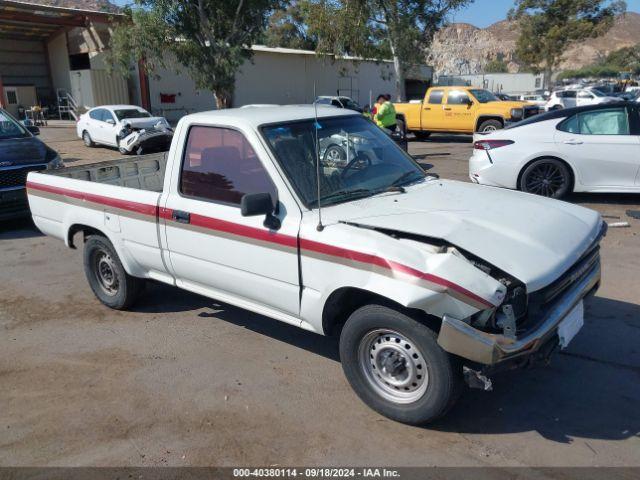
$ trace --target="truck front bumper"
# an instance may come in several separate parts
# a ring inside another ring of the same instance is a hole
[[[561,322],[586,297],[595,293],[600,283],[601,271],[599,260],[589,272],[567,290],[547,311],[543,318],[533,330],[528,332],[519,338],[511,339],[499,334],[486,333],[475,328],[461,320],[445,315],[438,338],[438,344],[446,351],[474,362],[486,365],[494,365],[522,357],[533,355],[540,350],[558,335],[558,327]]]

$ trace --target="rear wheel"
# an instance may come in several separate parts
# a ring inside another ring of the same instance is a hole
[[[417,132],[413,132],[417,140],[423,141],[428,139],[430,137],[431,133],[432,132],[420,131],[415,131]]]
[[[109,240],[99,235],[93,235],[86,240],[84,251],[84,268],[87,279],[96,297],[105,305],[116,310],[124,310],[130,307],[136,301],[144,286],[144,280],[132,276],[126,273],[116,252]]]
[[[84,131],[82,136],[85,146],[90,147],[94,147],[95,145],[90,135],[87,131]]]
[[[483,133],[488,133],[493,132],[499,130],[503,128],[503,124],[499,121],[497,120],[493,120],[489,119],[491,120],[486,120],[484,121],[479,125],[478,132]]]
[[[345,375],[358,396],[372,409],[394,420],[409,424],[418,425],[430,422],[445,414],[454,403],[460,393],[462,384],[461,374],[454,359],[438,346],[435,332],[416,320],[396,310],[381,305],[369,305],[359,309],[350,316],[341,333],[340,342],[340,356]]]
[[[557,199],[561,198],[570,192],[572,188],[571,181],[571,174],[566,164],[560,160],[549,158],[535,161],[526,167],[521,176],[519,188],[524,192],[530,193]]]

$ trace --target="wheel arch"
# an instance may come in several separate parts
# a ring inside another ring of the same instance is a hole
[[[475,132],[479,132],[479,128],[482,123],[488,120],[495,120],[501,123],[503,128],[504,128],[505,122],[505,118],[499,115],[484,114],[479,116],[476,121],[475,129],[474,130]]]
[[[576,174],[574,169],[572,165],[564,159],[554,155],[543,155],[532,159],[526,162],[521,168],[518,174],[516,183],[517,189],[521,191],[521,180],[523,175],[525,171],[529,166],[535,162],[540,160],[551,159],[559,161],[565,165],[568,169],[570,176],[570,191],[567,193],[573,193],[575,189],[576,181]]]
[[[438,333],[441,323],[441,319],[437,317],[430,315],[423,311],[406,307],[395,301],[389,298],[374,292],[360,288],[354,287],[341,287],[331,293],[328,297],[323,307],[322,316],[322,326],[324,334],[330,336],[339,336],[340,332],[350,315],[358,309],[369,304],[376,304],[383,305],[402,312],[407,315],[425,324]]]
[[[67,232],[66,241],[68,247],[72,249],[76,249],[74,238],[78,233],[83,232],[83,241],[86,241],[87,237],[91,235],[100,235],[106,238],[110,241],[112,240],[102,231],[94,227],[87,225],[79,223],[75,223],[70,226]]]

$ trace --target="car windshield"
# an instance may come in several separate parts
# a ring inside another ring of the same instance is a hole
[[[587,91],[598,97],[604,97],[606,96],[603,92],[599,90],[594,88]]]
[[[349,98],[345,97],[341,97],[340,100],[342,104],[343,104],[345,108],[353,110],[357,110],[361,108],[356,102]]]
[[[30,133],[20,124],[15,120],[7,113],[0,110],[0,140],[7,139],[22,138],[29,137]]]
[[[486,103],[494,101],[500,101],[494,94],[487,90],[481,89],[472,89],[469,90],[476,99],[481,103]]]
[[[318,207],[316,148],[316,131],[320,168],[320,205],[325,206],[378,194],[390,189],[399,190],[406,185],[423,180],[425,176],[423,169],[397,146],[389,135],[371,122],[360,116],[319,119],[317,123],[312,119],[266,126],[261,129],[279,163],[303,202],[309,208]]]
[[[149,118],[150,114],[145,111],[137,109],[118,109],[120,110],[115,110],[115,114],[118,120],[130,119],[141,118]]]

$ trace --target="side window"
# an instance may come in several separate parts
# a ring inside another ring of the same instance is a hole
[[[576,98],[577,92],[575,91],[565,91],[563,96],[565,97],[563,98]]]
[[[109,120],[114,120],[114,124],[115,122],[115,120],[113,116],[109,110],[103,109],[102,112],[101,118],[100,118],[103,122],[107,122]]]
[[[591,93],[583,91],[582,91],[577,94],[578,98],[587,99],[593,99],[593,95]]]
[[[89,112],[90,119],[102,121],[102,115],[103,109],[96,109]]]
[[[443,99],[444,95],[444,91],[442,90],[432,90],[429,95],[428,102],[430,104],[442,104]]]
[[[469,103],[470,99],[467,93],[463,91],[455,90],[451,90],[448,95],[447,102],[448,105],[466,105]]]
[[[254,151],[243,135],[236,130],[214,127],[195,126],[190,129],[183,160],[180,182],[180,192],[186,196],[229,204],[239,205],[244,194],[259,193],[270,193],[275,202],[277,195],[275,187]]]
[[[560,124],[557,129],[565,132],[586,135],[630,135],[629,119],[625,108],[595,111],[578,114],[571,117]]]

